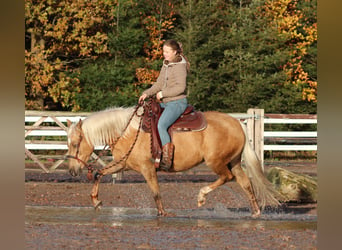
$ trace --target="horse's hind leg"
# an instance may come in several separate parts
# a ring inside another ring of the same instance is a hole
[[[206,195],[217,188],[233,178],[233,176],[229,169],[227,168],[225,163],[217,165],[219,167],[214,167],[211,165],[212,170],[217,174],[219,175],[219,177],[215,182],[210,185],[204,187],[200,189],[198,196],[198,207],[200,207],[204,205],[206,201]]]
[[[247,195],[248,198],[252,209],[252,217],[259,217],[260,215],[260,209],[255,196],[251,183],[249,179],[241,167],[241,164],[240,159],[238,162],[232,163],[232,172],[236,178],[237,183],[240,185]]]

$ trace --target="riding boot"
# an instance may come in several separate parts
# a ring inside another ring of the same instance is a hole
[[[162,148],[162,159],[160,164],[160,168],[165,171],[168,171],[171,167],[173,162],[174,146],[172,143],[166,143]]]

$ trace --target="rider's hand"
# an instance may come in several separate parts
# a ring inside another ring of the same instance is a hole
[[[148,95],[144,94],[140,96],[139,99],[139,104],[142,104],[146,98],[147,96]]]
[[[162,91],[159,91],[156,96],[157,100],[160,101],[161,101],[162,97],[163,99]]]

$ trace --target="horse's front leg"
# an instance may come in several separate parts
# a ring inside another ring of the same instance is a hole
[[[164,210],[162,202],[161,197],[160,195],[157,195],[153,197],[155,201],[158,211],[157,216],[166,216],[171,215],[169,214]]]
[[[99,188],[100,179],[101,179],[103,175],[98,173],[96,173],[94,177],[94,184],[92,188],[91,194],[91,198],[93,205],[96,210],[99,209],[102,204],[102,201],[98,200],[98,196]]]
[[[123,170],[125,166],[123,163],[118,163],[117,165],[115,161],[113,161],[108,164],[102,169],[97,172],[94,176],[94,184],[91,193],[91,198],[93,205],[95,209],[99,209],[102,204],[102,201],[98,200],[99,186],[100,181],[103,176],[106,175],[115,173]]]
[[[151,165],[151,166],[144,169],[141,172],[145,179],[151,191],[152,191],[154,200],[158,211],[157,215],[160,216],[167,216],[168,214],[164,209],[161,197],[159,185],[157,177],[156,171],[153,165]]]

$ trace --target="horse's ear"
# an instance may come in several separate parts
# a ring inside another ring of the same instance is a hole
[[[82,119],[79,119],[79,123],[78,121],[77,126],[79,128],[81,128],[82,124]]]
[[[67,121],[67,127],[70,127],[72,123],[68,118]]]

